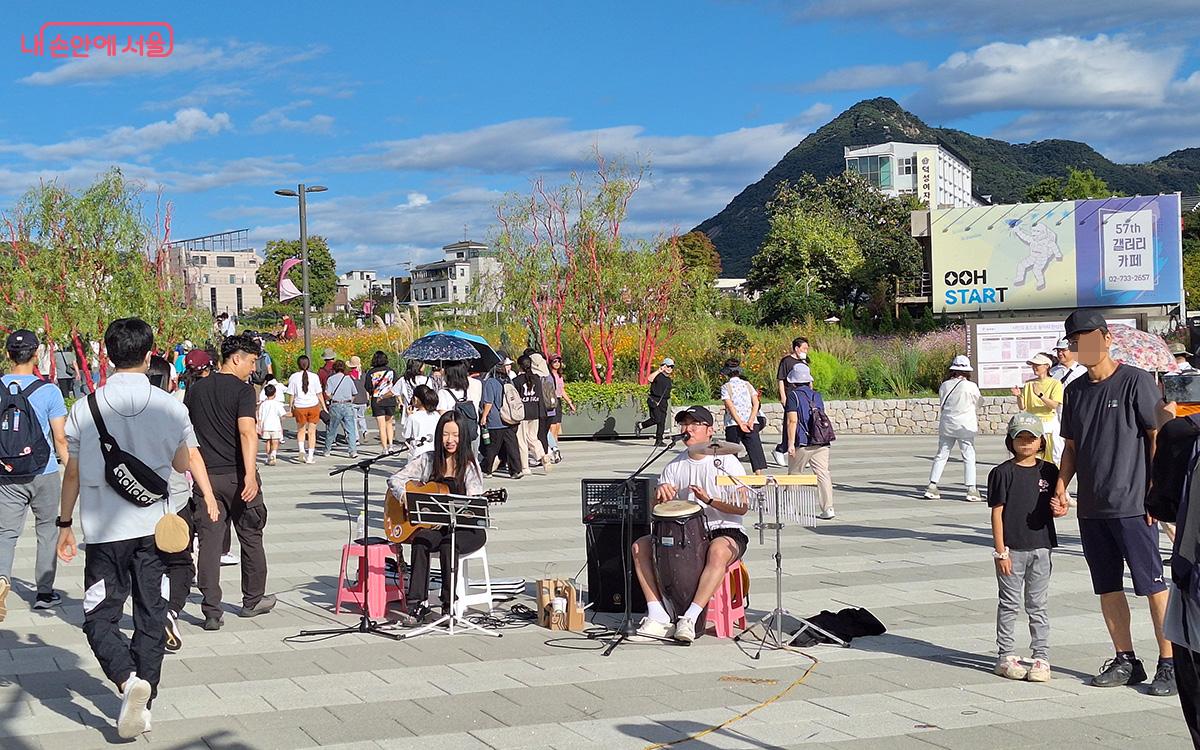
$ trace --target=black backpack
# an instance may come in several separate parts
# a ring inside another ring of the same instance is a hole
[[[468,443],[472,443],[479,437],[479,419],[477,407],[473,402],[466,398],[459,400],[452,390],[446,389],[455,400],[454,411],[462,417],[466,433],[463,437],[464,442]]]
[[[48,465],[51,453],[47,437],[29,400],[30,396],[41,387],[49,384],[39,378],[22,389],[17,382],[6,384],[0,392],[0,478],[27,479],[40,475]]]
[[[828,417],[823,408],[816,406],[815,399],[809,398],[805,393],[805,398],[809,400],[810,412],[807,426],[808,440],[808,445],[813,446],[829,445],[836,440],[836,434]]]
[[[255,385],[263,385],[271,379],[268,370],[268,363],[265,352],[259,356],[255,364],[255,368],[250,377],[251,383]]]

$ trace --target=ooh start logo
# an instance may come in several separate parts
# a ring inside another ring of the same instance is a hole
[[[40,27],[37,34],[28,40],[25,35],[21,34],[21,53],[40,57],[45,56],[58,59],[68,58],[111,57],[128,54],[152,58],[166,57],[172,55],[174,43],[173,27],[167,22],[47,22]]]

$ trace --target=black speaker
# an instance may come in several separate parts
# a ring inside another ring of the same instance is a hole
[[[591,524],[585,526],[587,558],[588,592],[593,611],[611,613],[623,613],[625,608],[624,593],[626,571],[623,570],[622,548],[623,542],[621,524]],[[632,567],[632,552],[628,574],[631,586],[632,612],[646,612],[645,598]],[[632,535],[633,540],[649,534],[649,526],[645,524],[634,524]]]

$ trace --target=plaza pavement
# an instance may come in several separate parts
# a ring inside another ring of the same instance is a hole
[[[586,640],[557,641],[537,626],[507,631],[500,640],[476,635],[428,636],[403,644],[358,634],[306,645],[282,640],[303,628],[356,621],[354,614],[331,615],[340,549],[349,532],[337,480],[325,476],[337,459],[319,459],[315,466],[282,463],[262,470],[270,516],[267,533],[270,585],[281,601],[272,615],[238,619],[238,567],[222,569],[228,609],[222,631],[202,632],[195,593],[187,609],[183,653],[167,656],[151,732],[135,742],[173,750],[301,748],[555,748],[620,750],[683,738],[752,708],[801,677],[810,662],[799,654],[771,653],[754,663],[729,642],[705,637],[692,647],[625,645],[606,659]],[[1176,698],[1148,698],[1139,688],[1095,689],[1083,683],[1111,653],[1080,551],[1076,522],[1061,521],[1051,598],[1053,681],[1044,685],[1006,681],[991,674],[994,644],[995,590],[986,505],[959,502],[960,464],[947,467],[943,502],[918,501],[935,445],[933,437],[841,437],[832,449],[838,517],[814,530],[792,527],[785,530],[785,606],[800,615],[847,606],[866,607],[887,625],[886,636],[857,639],[849,650],[823,646],[808,651],[820,660],[805,682],[779,700],[718,732],[676,746],[683,748],[935,748],[1054,747],[1184,748],[1189,745]],[[30,527],[20,541],[8,619],[0,625],[0,749],[84,750],[120,742],[111,726],[120,702],[90,654],[81,629],[82,561],[59,568],[58,581],[67,603],[51,612],[30,611],[34,537]],[[616,475],[647,457],[647,442],[565,443],[565,461],[549,476],[491,483],[510,487],[510,500],[496,511],[488,546],[493,576],[574,576],[585,560],[578,479]],[[775,606],[771,551],[753,536],[747,560],[752,576],[751,608],[761,612]],[[1136,601],[1133,619],[1137,650],[1153,671],[1153,640],[1145,603]],[[1004,450],[999,437],[980,439],[980,484]],[[361,483],[349,474],[345,490],[352,506]],[[373,478],[376,499],[383,496],[383,470]]]

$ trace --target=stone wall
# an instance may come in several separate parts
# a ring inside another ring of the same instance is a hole
[[[826,401],[826,410],[837,434],[850,434],[936,435],[938,431],[938,400],[934,398],[918,399],[869,399],[849,401]],[[1009,419],[1016,411],[1015,399],[1011,397],[984,397],[981,401],[979,409],[980,434],[1004,434]],[[768,402],[762,405],[762,412],[768,419],[768,432],[776,433],[781,431],[783,411],[781,403]],[[719,422],[722,417],[719,406],[710,407]]]

